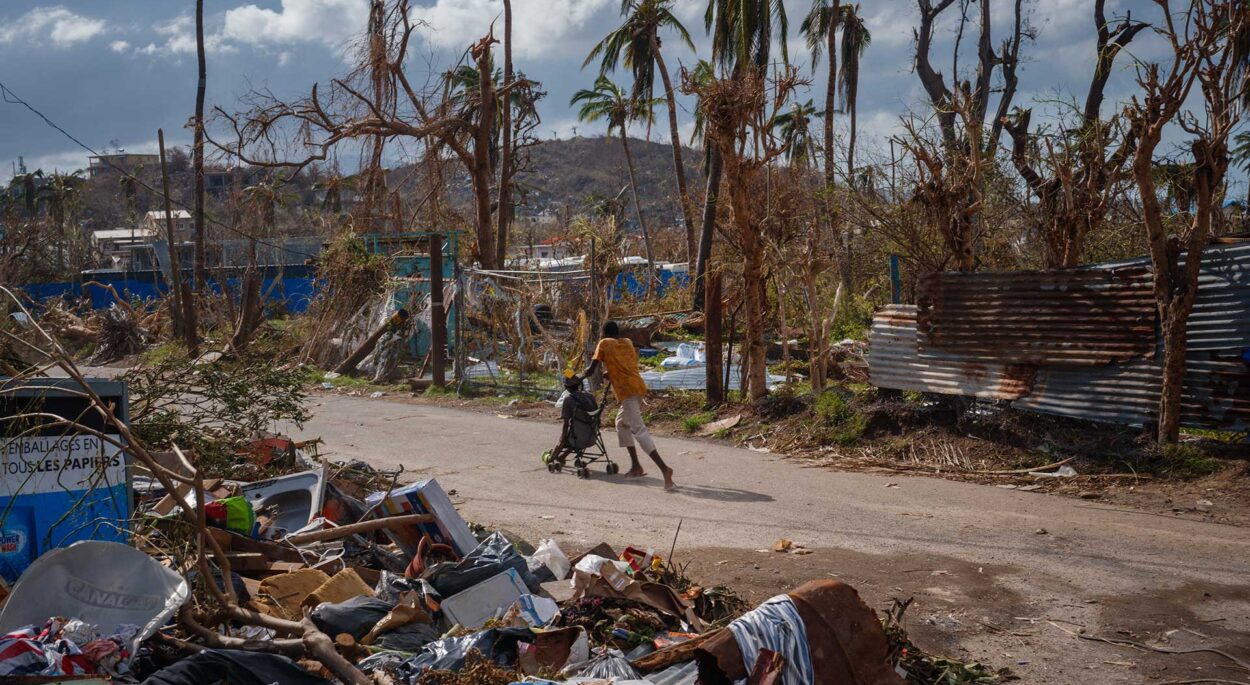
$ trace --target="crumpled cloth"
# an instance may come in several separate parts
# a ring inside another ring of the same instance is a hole
[[[56,676],[88,675],[95,672],[95,667],[73,642],[59,637],[64,622],[53,619],[40,630],[31,625],[0,637],[0,677],[45,675]]]
[[[809,685],[815,682],[811,654],[803,619],[790,596],[783,594],[769,599],[758,607],[730,623],[728,627],[739,646],[747,673],[754,672],[756,660],[763,648],[782,656],[786,663],[781,685]]]

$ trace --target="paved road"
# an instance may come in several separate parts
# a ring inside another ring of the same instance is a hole
[[[664,493],[657,477],[629,480],[597,472],[589,482],[545,471],[537,456],[557,438],[558,428],[552,424],[420,404],[332,395],[313,398],[314,419],[297,434],[322,437],[332,458],[358,458],[377,465],[402,465],[415,476],[436,476],[445,489],[457,491],[460,510],[470,520],[511,530],[531,540],[552,535],[567,543],[668,544],[680,519],[682,547],[764,549],[783,536],[812,548],[878,555],[877,568],[904,592],[929,589],[942,581],[913,575],[898,565],[926,557],[974,575],[993,572],[1002,596],[1011,597],[995,621],[1023,620],[1027,616],[1062,616],[1074,623],[1114,632],[1118,611],[1138,626],[1166,628],[1176,613],[1209,634],[1218,629],[1233,645],[1250,633],[1250,588],[1246,587],[1250,544],[1249,529],[1159,516],[1066,498],[921,477],[871,475],[804,468],[777,456],[703,442],[660,437],[659,450],[677,470],[678,494]],[[1063,634],[1053,622],[1019,635],[1045,634],[1029,649],[1019,636],[981,643],[972,650],[1000,663],[1021,653],[1062,662],[1067,649],[1092,649],[1091,644]],[[1113,673],[1126,667],[1102,666],[1114,672],[1092,677],[1101,682],[1147,682],[1140,673]],[[1084,657],[1096,663],[1136,658],[1104,646]],[[1080,681],[1075,672],[1045,671],[1049,682]],[[1176,604],[1185,593],[1196,595],[1201,606]],[[1026,673],[1037,665],[1015,664]],[[614,433],[605,435],[613,453]]]

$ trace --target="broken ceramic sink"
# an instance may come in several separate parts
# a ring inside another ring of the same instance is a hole
[[[248,484],[242,487],[242,493],[259,516],[269,514],[269,525],[262,531],[262,536],[269,539],[280,539],[305,527],[322,510],[326,474],[324,468],[291,474]]]

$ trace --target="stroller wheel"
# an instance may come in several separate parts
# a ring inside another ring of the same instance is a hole
[[[619,474],[619,466],[614,462],[609,461],[606,467],[606,472],[611,475]]]
[[[577,469],[577,477],[584,479],[589,479],[590,475],[590,472],[588,468],[583,466]]]

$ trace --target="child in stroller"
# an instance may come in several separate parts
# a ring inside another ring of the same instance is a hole
[[[582,378],[566,370],[563,383],[565,390],[560,400],[562,419],[561,435],[554,449],[547,452],[543,459],[552,473],[562,470],[570,453],[574,454],[574,464],[578,477],[589,478],[589,465],[602,460],[607,462],[606,472],[613,474],[619,472],[619,467],[607,457],[600,433],[601,409],[592,394],[582,389]]]

